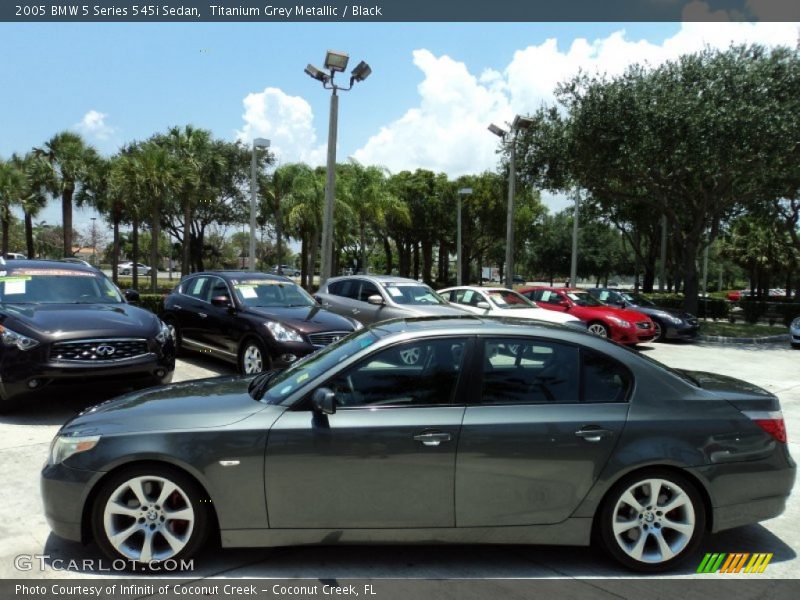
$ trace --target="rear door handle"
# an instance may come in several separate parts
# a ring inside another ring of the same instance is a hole
[[[451,434],[444,432],[425,432],[423,433],[414,435],[413,438],[416,441],[422,442],[423,445],[428,446],[439,446],[443,442],[450,441],[452,438]]]
[[[597,426],[588,425],[590,426],[585,426],[575,432],[575,435],[589,442],[598,442],[603,438],[612,436],[614,432],[610,430],[604,429]]]

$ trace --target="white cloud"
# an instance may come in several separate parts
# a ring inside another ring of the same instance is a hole
[[[268,87],[262,92],[248,94],[243,101],[245,111],[243,117],[245,124],[237,133],[239,139],[249,142],[256,137],[263,137],[271,140],[271,149],[282,162],[294,162],[301,161],[313,164],[323,164],[325,160],[325,145],[318,142],[313,122],[312,108],[306,100],[298,96],[290,96],[278,88]]]
[[[106,141],[110,139],[116,131],[114,127],[110,126],[106,122],[108,115],[92,109],[85,114],[80,122],[74,125],[74,128],[87,137],[93,140],[100,141]]]
[[[485,129],[490,122],[502,124],[511,120],[514,114],[534,111],[544,103],[552,104],[554,87],[582,70],[589,73],[619,74],[629,65],[636,62],[656,65],[685,53],[700,50],[706,45],[722,49],[733,43],[760,43],[771,46],[781,44],[795,46],[798,34],[797,25],[790,23],[683,23],[677,33],[659,44],[630,38],[624,29],[600,39],[575,38],[565,47],[559,48],[559,41],[553,38],[517,51],[503,72],[487,70],[478,75],[471,73],[467,65],[447,55],[437,56],[424,48],[413,51],[413,63],[422,71],[423,81],[418,85],[419,103],[398,119],[381,127],[354,155],[362,163],[384,165],[394,172],[405,169],[425,168],[455,176],[494,168],[497,163],[497,139]],[[692,7],[699,14],[708,10],[708,6],[698,2]]]

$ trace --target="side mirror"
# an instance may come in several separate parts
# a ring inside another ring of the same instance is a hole
[[[211,299],[211,304],[216,307],[222,308],[226,308],[231,306],[230,298],[224,294],[220,296],[216,296]]]
[[[382,297],[378,294],[374,294],[370,296],[369,296],[367,300],[368,303],[374,305],[383,305],[384,301]]]
[[[131,302],[140,302],[140,295],[138,291],[133,289],[128,289],[124,291],[123,295],[126,301]]]
[[[570,307],[570,303],[568,302],[569,301],[563,300],[559,302],[559,306],[564,307],[562,308],[569,309]]]
[[[479,301],[476,305],[477,308],[485,310],[489,310],[491,308],[488,302],[483,301]]]
[[[330,388],[320,388],[315,390],[312,396],[312,407],[315,412],[326,415],[334,414],[336,411],[336,405],[335,394]]]

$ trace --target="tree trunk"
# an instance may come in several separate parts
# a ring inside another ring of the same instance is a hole
[[[314,287],[314,274],[317,255],[319,251],[319,229],[315,228],[312,232],[308,259],[308,268],[309,276],[308,287],[309,291],[313,291]]]
[[[184,205],[184,225],[182,251],[181,272],[181,276],[183,277],[189,274],[191,270],[190,264],[191,260],[191,229],[192,209],[191,202],[186,198]]]
[[[300,281],[301,287],[308,290],[308,264],[307,257],[308,251],[307,234],[303,233],[301,236],[300,266],[301,272]]]
[[[151,217],[151,231],[150,264],[151,268],[150,279],[150,287],[153,294],[157,293],[157,282],[158,274],[159,252],[160,224],[160,202],[155,200],[153,206]]]
[[[35,249],[33,235],[33,230],[32,217],[30,213],[26,211],[24,215],[25,230],[26,246],[27,256],[30,258],[35,258]]]
[[[362,219],[359,224],[359,232],[360,254],[360,268],[363,273],[367,274],[366,249],[366,222]]]
[[[203,249],[204,247],[204,225],[198,229],[195,254],[197,261],[197,271],[201,272],[205,270],[204,265]]]
[[[120,212],[118,206],[115,204],[113,208],[112,216],[113,222],[113,243],[111,260],[112,278],[113,282],[118,285],[118,270],[120,247],[120,239],[119,230]]]
[[[438,249],[437,281],[447,287],[448,273],[448,254],[446,246],[443,242],[440,241]]]
[[[64,188],[62,194],[62,214],[63,236],[64,247],[63,250],[63,257],[72,257],[72,247],[73,243],[72,234],[73,223],[72,214],[72,201],[74,190],[74,184],[67,184]]]
[[[699,246],[699,240],[688,239],[684,240],[683,273],[684,290],[683,311],[696,315],[698,307],[698,297],[699,283],[696,258]]]
[[[419,242],[414,242],[412,247],[414,280],[419,280],[420,276],[420,248]]]
[[[432,282],[433,252],[433,243],[428,240],[422,241],[422,277],[424,282],[430,285]]]
[[[276,193],[275,231],[276,229],[276,250],[279,273],[282,273],[281,266],[283,263],[282,238],[282,216],[280,200],[279,196]]]
[[[391,243],[388,236],[384,236],[383,239],[384,250],[386,259],[386,274],[391,274],[393,267],[393,256],[391,247]]]
[[[3,258],[8,254],[9,250],[9,242],[10,210],[4,207],[2,211],[2,244],[1,249]]]
[[[138,291],[138,270],[134,267],[138,264],[139,258],[139,243],[138,218],[134,217],[132,221],[132,262],[134,266],[132,270],[132,288]]]

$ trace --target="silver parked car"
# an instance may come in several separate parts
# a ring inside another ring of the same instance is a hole
[[[791,323],[790,328],[791,344],[793,348],[800,348],[800,317],[796,317]]]
[[[469,314],[467,311],[450,303],[425,284],[412,279],[382,275],[356,275],[331,278],[323,285],[315,296],[323,307],[335,313],[354,318],[364,324],[369,324],[393,318],[403,318],[419,316],[461,316]]]
[[[60,428],[40,480],[46,517],[55,535],[76,541],[93,539],[111,559],[133,561],[136,572],[156,561],[190,559],[213,536],[226,548],[346,543],[474,543],[587,545],[594,538],[612,557],[633,570],[658,571],[673,567],[702,544],[704,535],[781,515],[796,477],[779,400],[774,394],[731,377],[672,369],[620,345],[572,328],[523,320],[470,317],[399,319],[362,329],[298,361],[282,372],[272,371],[248,379],[216,377],[128,394],[85,411]]]

